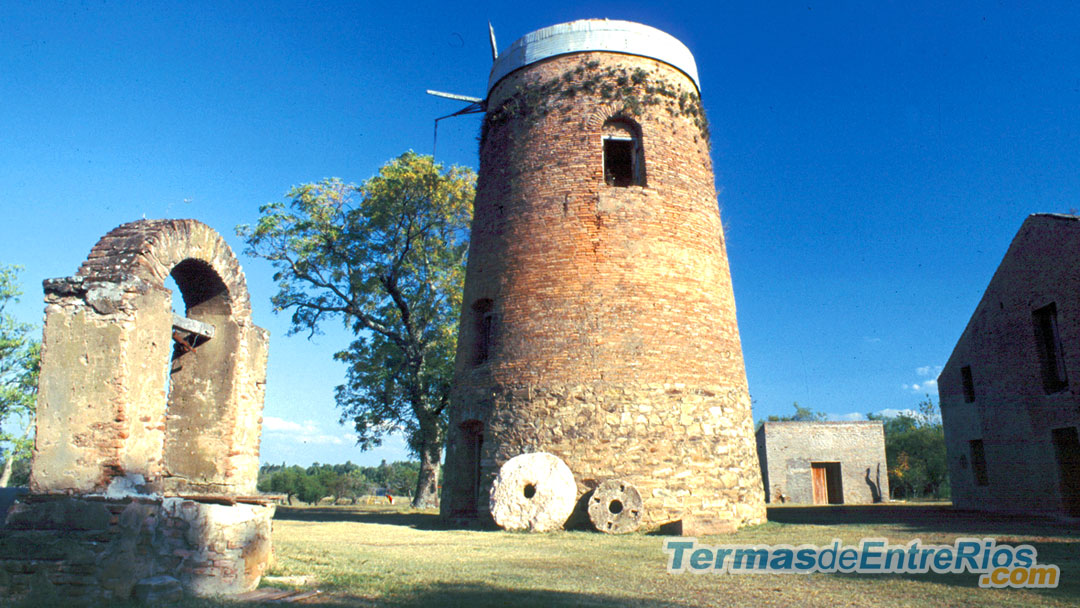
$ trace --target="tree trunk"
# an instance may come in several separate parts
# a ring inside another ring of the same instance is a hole
[[[0,487],[8,487],[13,468],[13,463],[16,456],[14,445],[9,451],[9,457],[5,460],[2,472],[0,475]],[[23,431],[21,438],[25,438],[28,435],[35,424],[35,417],[31,416],[30,420]]]
[[[11,452],[6,460],[5,460],[2,473],[0,473],[0,487],[7,487],[12,473],[14,457],[14,450],[11,450]]]
[[[426,438],[421,447],[421,459],[416,491],[412,503],[413,508],[437,508],[439,504],[438,487],[439,470],[441,458],[441,446],[438,441]]]

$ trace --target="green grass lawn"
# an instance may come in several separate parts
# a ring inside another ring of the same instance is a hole
[[[995,538],[999,544],[1031,544],[1038,550],[1038,563],[1059,565],[1062,574],[1059,589],[978,589],[977,574],[851,574],[769,575],[668,574],[660,535],[636,534],[616,536],[580,531],[534,534],[486,530],[453,529],[442,526],[434,512],[413,510],[401,505],[279,507],[273,528],[276,563],[262,586],[321,590],[321,594],[305,603],[326,606],[639,606],[651,607],[708,606],[844,607],[849,606],[1080,606],[1080,529],[1057,520],[998,516],[952,511],[947,503],[883,505],[828,507],[770,507],[768,524],[744,528],[735,534],[699,538],[706,544],[828,544],[835,538],[855,546],[861,538],[884,537],[897,546],[918,538],[925,544],[951,544],[958,537]],[[241,605],[237,601],[186,599],[180,608],[208,608]]]
[[[722,575],[668,574],[661,536],[641,534],[614,536],[580,531],[536,534],[442,528],[435,514],[388,506],[281,508],[275,521],[274,540],[277,561],[271,575],[309,577],[301,586],[323,591],[318,601],[322,605],[455,606],[557,605],[574,606],[867,606],[1074,606],[1080,603],[1080,531],[1053,520],[992,516],[952,511],[946,504],[922,504],[855,507],[781,507],[770,509],[770,522],[727,535],[698,539],[709,544],[828,544],[834,537],[853,545],[862,537],[884,537],[899,545],[918,537],[925,544],[951,544],[957,536],[994,537],[1001,544],[1031,544],[1037,549],[1039,563],[1058,564],[1062,575],[1058,590],[979,589],[976,574],[842,575]]]

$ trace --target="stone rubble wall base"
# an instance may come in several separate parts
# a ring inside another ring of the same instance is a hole
[[[28,597],[46,602],[51,598],[82,599],[89,601],[130,599],[140,583],[156,577],[175,577],[187,594],[198,596],[235,595],[254,589],[272,561],[271,530],[275,506],[250,504],[223,505],[200,502],[178,497],[141,497],[112,500],[97,497],[25,496],[8,511],[6,527],[0,530],[0,597],[13,598]]]
[[[749,395],[744,387],[706,386],[692,387],[680,384],[590,385],[503,388],[491,392],[486,404],[482,393],[460,390],[457,402],[473,404],[473,409],[460,408],[457,419],[477,419],[484,424],[484,438],[479,463],[481,495],[477,515],[485,521],[491,515],[486,495],[501,465],[517,454],[542,451],[557,455],[571,468],[578,486],[578,498],[610,479],[621,479],[635,486],[643,502],[641,525],[647,529],[671,529],[687,535],[729,532],[765,521],[765,500],[754,439]],[[444,516],[450,515],[461,494],[449,486],[465,486],[460,471],[463,456],[458,437],[452,434],[448,451]]]

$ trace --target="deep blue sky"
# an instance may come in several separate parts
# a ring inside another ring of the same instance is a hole
[[[1074,3],[920,3],[671,3],[599,2],[552,8],[520,3],[226,3],[22,2],[0,2],[0,208],[4,222],[0,262],[25,266],[20,318],[41,323],[41,279],[71,275],[99,237],[118,224],[144,217],[196,218],[216,228],[241,252],[233,227],[256,219],[259,204],[278,199],[292,186],[332,175],[359,182],[406,149],[432,152],[432,121],[460,105],[423,94],[426,88],[483,96],[491,61],[486,28],[491,20],[501,48],[534,29],[579,18],[604,17],[637,21],[665,30],[685,42],[696,57],[712,129],[713,155],[755,416],[789,413],[793,402],[837,415],[914,407],[944,363],[1016,230],[1029,213],[1080,209],[1080,11]],[[243,255],[257,322],[272,331],[263,461],[375,462],[403,457],[400,441],[372,454],[358,452],[333,405],[333,387],[343,380],[343,369],[330,358],[349,338],[335,326],[315,340],[287,335],[288,318],[271,312],[272,268]],[[441,121],[438,152],[441,161],[477,166],[478,115]]]

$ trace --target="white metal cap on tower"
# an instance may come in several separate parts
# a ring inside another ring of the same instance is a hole
[[[489,78],[488,93],[504,77],[517,69],[548,58],[571,53],[594,51],[622,53],[651,58],[668,64],[685,73],[700,92],[700,85],[695,61],[689,49],[676,38],[656,28],[628,21],[599,19],[588,19],[555,25],[537,30],[519,39],[496,58]]]

